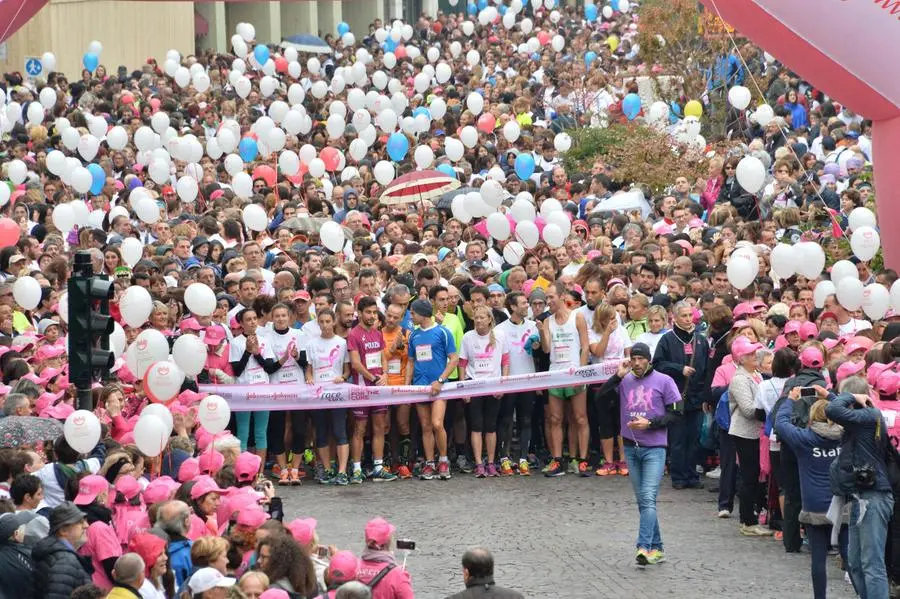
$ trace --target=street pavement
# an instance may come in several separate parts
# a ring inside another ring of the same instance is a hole
[[[775,539],[741,537],[737,519],[715,519],[715,496],[705,490],[674,491],[665,478],[659,502],[661,530],[668,562],[652,567],[639,567],[633,562],[638,516],[630,484],[625,477],[579,478],[569,475],[555,479],[534,476],[527,478],[476,479],[470,475],[455,474],[451,481],[403,481],[343,487],[327,487],[310,483],[295,488],[279,488],[278,494],[284,498],[286,521],[301,516],[316,517],[321,542],[360,553],[364,545],[363,532],[366,521],[373,516],[384,516],[397,527],[397,537],[416,541],[417,547],[407,561],[417,599],[441,599],[464,588],[459,558],[468,547],[485,546],[495,555],[497,583],[521,591],[529,599],[675,598],[752,597],[756,599],[798,599],[812,597],[808,553],[787,554]],[[855,597],[834,558],[829,558],[829,598],[839,599]]]

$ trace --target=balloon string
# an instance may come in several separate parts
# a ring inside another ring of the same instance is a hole
[[[748,76],[762,99],[766,99],[758,82],[749,66],[745,60],[738,47],[731,33],[726,26],[724,30]],[[815,187],[815,194],[826,208],[826,212],[834,225],[841,231],[842,236],[846,237],[846,231],[828,207],[820,193],[819,189]],[[785,146],[795,158],[800,167],[800,170],[805,176],[810,174],[803,165],[802,161],[791,146],[787,143],[788,139],[783,129],[779,126],[778,131],[785,141]],[[719,19],[724,23],[726,22],[719,9],[716,0],[709,0],[715,11]]]

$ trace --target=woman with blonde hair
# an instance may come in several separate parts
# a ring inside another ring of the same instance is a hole
[[[474,330],[465,333],[462,340],[459,357],[459,365],[468,380],[494,378],[509,375],[509,347],[503,334],[494,330],[495,324],[491,308],[484,304],[475,308],[473,315]],[[472,450],[476,464],[475,476],[479,478],[500,476],[495,463],[498,417],[501,405],[502,392],[493,395],[474,397],[465,400],[469,411]],[[487,455],[487,468],[483,461],[483,440]]]
[[[620,432],[619,393],[614,389],[609,393],[597,395],[601,387],[597,384],[588,388],[595,394],[594,403],[597,412],[598,430],[604,462],[595,473],[598,477],[616,474],[627,475],[629,471],[624,459],[624,446]],[[595,363],[607,360],[621,360],[625,358],[632,343],[624,327],[620,326],[616,309],[608,303],[602,303],[596,308],[589,333],[590,362]],[[614,443],[617,437],[620,460],[616,462],[614,458]]]

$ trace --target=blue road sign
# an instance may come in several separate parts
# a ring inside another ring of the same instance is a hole
[[[37,77],[42,73],[43,67],[40,59],[36,57],[27,57],[25,60],[25,70],[26,74],[30,77]]]

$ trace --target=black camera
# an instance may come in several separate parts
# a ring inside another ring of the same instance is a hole
[[[861,466],[854,466],[853,469],[854,478],[856,486],[860,490],[869,490],[875,488],[876,478],[876,473],[874,468],[870,465],[866,464]]]
[[[396,548],[399,550],[403,550],[412,551],[416,549],[416,542],[411,540],[403,539],[398,539],[396,542]]]

